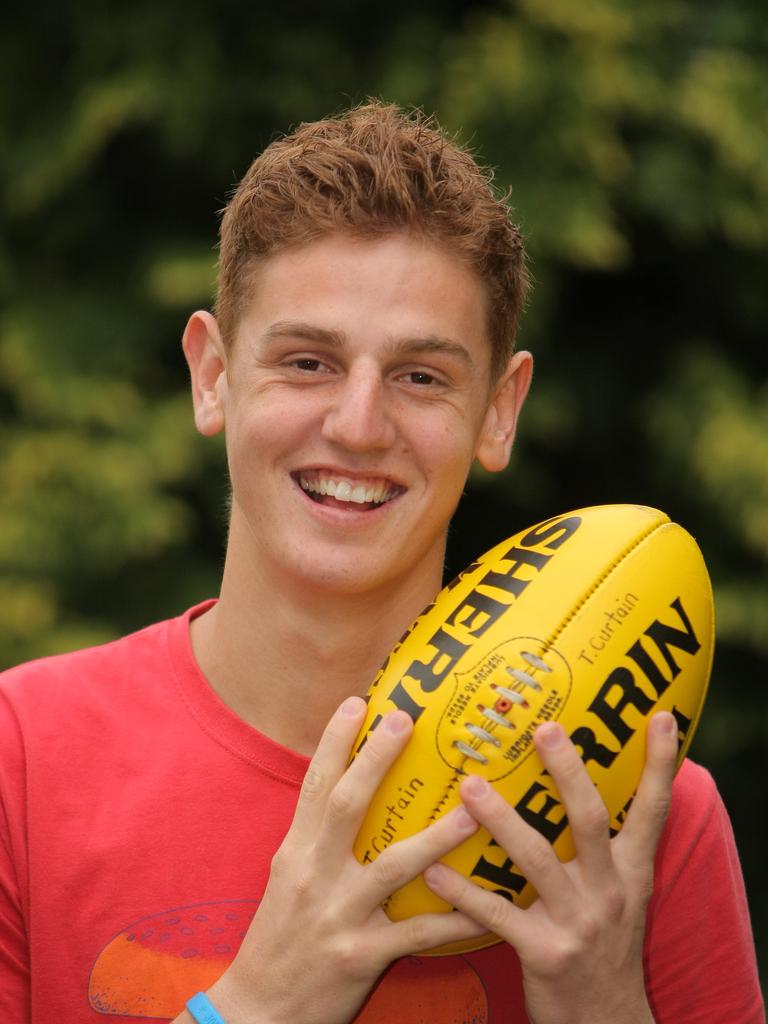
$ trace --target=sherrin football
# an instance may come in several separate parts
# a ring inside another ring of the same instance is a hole
[[[460,803],[459,783],[470,772],[487,779],[553,846],[561,861],[572,859],[575,851],[561,800],[531,743],[538,724],[557,719],[575,744],[610,813],[613,831],[620,829],[638,785],[644,762],[646,721],[657,710],[671,710],[679,725],[681,763],[699,720],[712,664],[714,629],[712,590],[703,558],[693,538],[661,511],[635,504],[590,507],[556,517],[514,535],[479,558],[446,587],[412,625],[381,668],[370,689],[367,716],[355,746],[355,757],[385,713],[397,708],[407,711],[416,725],[409,743],[387,774],[370,805],[356,841],[355,854],[361,863],[370,863],[390,845],[416,833]],[[525,908],[535,899],[535,890],[482,828],[441,860],[475,882]],[[395,893],[384,906],[391,919],[451,909],[418,878]],[[433,951],[461,952],[493,944],[495,937],[487,936]]]

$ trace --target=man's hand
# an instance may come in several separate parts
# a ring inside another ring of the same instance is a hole
[[[472,775],[462,784],[462,798],[472,817],[485,826],[539,893],[539,899],[525,911],[470,882],[444,865],[434,865],[425,872],[426,881],[436,894],[514,946],[522,963],[527,1011],[532,1024],[651,1024],[653,1019],[645,994],[642,959],[646,908],[652,892],[654,856],[669,805],[677,748],[677,725],[672,714],[659,712],[649,723],[645,770],[626,822],[618,836],[609,840],[609,816],[575,749],[560,726],[552,722],[540,727],[535,734],[536,747],[564,802],[576,844],[576,859],[562,865],[546,840],[533,829],[484,780]]]
[[[360,698],[349,698],[331,719],[307,772],[291,829],[274,859],[266,891],[236,959],[208,994],[228,1024],[343,1024],[352,1020],[381,973],[396,958],[487,931],[460,913],[422,915],[395,924],[389,920],[379,904],[474,832],[478,825],[462,806],[419,834],[391,846],[370,865],[360,866],[351,850],[368,804],[381,778],[403,748],[413,728],[409,715],[399,710],[388,715],[369,738],[359,756],[347,769],[351,749],[364,719],[366,703]]]

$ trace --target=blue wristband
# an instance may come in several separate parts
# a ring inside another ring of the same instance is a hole
[[[210,1002],[205,994],[200,992],[187,1001],[186,1005],[187,1009],[197,1024],[225,1024],[224,1020],[219,1014]]]

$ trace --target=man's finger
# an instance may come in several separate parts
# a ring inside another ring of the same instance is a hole
[[[341,851],[349,851],[357,835],[364,815],[381,781],[410,738],[414,724],[406,712],[398,710],[388,713],[377,727],[368,737],[364,746],[327,795],[320,833],[317,838],[316,849],[319,857],[326,855],[337,858]]]
[[[385,950],[386,961],[390,962],[403,956],[425,952],[450,943],[480,937],[488,933],[488,928],[457,911],[419,915],[389,925],[380,933]]]
[[[536,889],[543,902],[555,917],[566,919],[578,911],[579,895],[569,874],[557,857],[550,843],[535,829],[486,781],[479,776],[470,775],[461,784],[461,797],[471,816],[486,828],[496,842],[525,877]]]
[[[613,842],[630,865],[644,866],[653,858],[666,818],[671,798],[671,788],[675,774],[678,749],[678,727],[674,716],[668,712],[659,712],[650,719],[647,732],[647,744],[645,765],[637,792],[622,830]]]
[[[316,835],[321,825],[329,795],[345,771],[353,744],[361,728],[366,712],[366,703],[361,697],[349,697],[340,706],[333,715],[325,729],[304,778],[291,830],[292,836],[312,838]]]
[[[365,868],[364,885],[360,892],[359,900],[361,912],[372,904],[380,903],[404,885],[422,874],[424,870],[476,832],[479,826],[462,805],[456,807],[432,824],[414,835],[392,844]]]
[[[588,884],[602,885],[613,872],[609,830],[610,820],[606,806],[589,775],[577,750],[561,726],[553,721],[537,728],[534,738],[537,750],[561,797],[572,833],[581,875]]]
[[[477,923],[481,934],[490,933],[500,936],[516,947],[526,938],[526,925],[529,921],[525,912],[500,896],[473,883],[457,872],[443,864],[434,864],[424,874],[425,882],[434,893],[447,902],[468,919]]]

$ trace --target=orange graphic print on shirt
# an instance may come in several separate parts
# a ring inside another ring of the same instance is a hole
[[[178,1016],[190,996],[213,985],[233,959],[259,904],[251,900],[201,904],[178,908],[137,921],[114,937],[101,951],[92,969],[89,986],[89,1001],[92,1008],[102,1014],[166,1019]],[[407,957],[395,963],[383,977],[356,1018],[357,1024],[428,1024],[488,1024],[488,1005],[484,985],[472,966],[461,955],[444,958]]]

